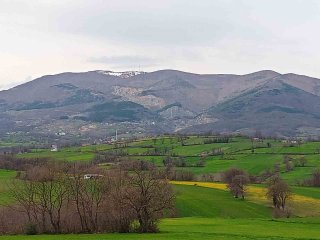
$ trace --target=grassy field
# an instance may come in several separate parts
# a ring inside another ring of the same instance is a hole
[[[246,188],[247,195],[245,200],[237,199],[233,199],[227,188],[226,184],[220,183],[173,181],[172,182],[178,190],[177,195],[177,208],[183,216],[203,216],[207,217],[212,216],[241,218],[242,217],[250,218],[259,217],[271,217],[271,205],[266,196],[266,188],[261,185],[251,185]],[[320,217],[320,188],[293,187],[293,193],[288,202],[288,206],[294,217]],[[183,189],[179,192],[180,187],[189,187],[189,189]],[[198,215],[195,213],[202,213]]]
[[[10,197],[8,193],[10,181],[10,179],[14,178],[16,176],[16,172],[15,171],[5,170],[0,169],[0,205],[3,204],[10,202]]]
[[[98,234],[88,235],[84,234],[80,235],[59,235],[23,236],[2,236],[0,239],[13,240],[54,240],[58,239],[65,240],[107,240],[111,239],[124,240],[131,239],[135,240],[142,239],[162,240],[162,239],[185,240],[193,240],[198,239],[207,240],[211,239],[220,240],[246,240],[250,239],[263,240],[268,240],[272,239],[276,240],[303,239],[320,239],[320,219],[296,219],[282,220],[260,219],[232,219],[210,218],[202,218],[192,217],[188,218],[166,219],[161,222],[160,226],[161,232],[156,234]]]
[[[234,199],[227,191],[215,188],[211,188],[183,185],[175,185],[176,194],[177,194],[176,204],[179,217],[190,217],[194,216],[203,217],[211,217],[234,218],[262,218],[271,217],[271,212],[267,206],[248,201],[244,201],[239,199]]]
[[[204,144],[208,137],[189,136],[183,139],[176,137],[165,137],[154,139],[144,139],[132,142],[120,149],[127,153],[125,157],[130,159],[150,161],[160,167],[164,167],[163,160],[169,156],[175,159],[184,158],[186,166],[176,168],[193,172],[197,176],[207,173],[219,173],[231,167],[242,168],[252,175],[260,175],[264,170],[273,170],[275,165],[279,165],[282,177],[289,182],[293,191],[293,195],[289,200],[289,206],[294,217],[289,219],[277,220],[272,219],[272,210],[270,202],[266,197],[266,189],[264,185],[250,185],[247,189],[247,195],[245,200],[233,198],[227,189],[225,184],[219,183],[193,182],[172,182],[176,195],[177,218],[171,219],[165,219],[160,222],[160,234],[108,234],[86,235],[62,235],[58,237],[49,235],[37,236],[10,236],[0,237],[0,239],[42,239],[46,240],[57,239],[69,240],[78,239],[115,239],[119,240],[126,239],[239,239],[320,239],[320,188],[306,187],[300,187],[297,183],[310,177],[313,170],[320,167],[320,142],[308,142],[297,145],[289,146],[278,140],[267,139],[262,142],[252,142],[250,138],[240,137],[233,137],[229,143],[216,143]],[[114,150],[120,150],[116,145],[101,145],[67,148],[61,149],[57,152],[52,152],[48,149],[34,149],[31,153],[19,154],[20,158],[48,157],[59,160],[76,161],[91,161],[96,154],[107,154]],[[9,200],[6,182],[15,176],[15,171],[0,170],[0,204]],[[293,159],[292,164],[300,157],[304,157],[308,160],[305,166],[295,166],[292,171],[286,171],[283,161],[285,155],[289,155]],[[204,166],[196,167],[202,155],[206,155]],[[212,156],[211,152],[221,148],[223,155]],[[158,154],[148,155],[153,151],[158,151]]]
[[[320,168],[320,156],[319,152],[320,146],[320,142],[308,142],[291,146],[282,142],[271,139],[266,139],[262,142],[252,142],[251,139],[243,137],[233,137],[229,143],[216,143],[204,144],[204,142],[211,138],[205,137],[190,136],[183,139],[183,143],[176,137],[166,137],[154,139],[144,139],[132,142],[125,147],[120,149],[127,153],[127,158],[145,160],[153,162],[158,166],[163,167],[163,160],[168,156],[173,156],[176,158],[184,158],[186,163],[185,170],[191,171],[198,175],[205,173],[217,173],[225,170],[231,167],[236,167],[244,169],[253,175],[258,175],[262,172],[269,169],[273,169],[276,164],[279,164],[283,178],[292,184],[294,184],[309,177],[315,168]],[[90,146],[65,148],[61,149],[57,152],[52,152],[48,149],[35,149],[31,153],[19,154],[19,157],[24,158],[47,157],[60,160],[75,161],[89,161],[93,159],[95,154],[106,153],[115,149],[115,145],[102,144]],[[294,160],[304,156],[308,161],[305,167],[295,167],[291,172],[286,172],[283,161],[284,155],[290,155]],[[195,167],[202,154],[208,155],[205,159],[205,165],[202,167]],[[221,149],[224,154],[216,156],[210,156],[210,152],[216,149]],[[161,152],[153,156],[149,153],[156,150]]]

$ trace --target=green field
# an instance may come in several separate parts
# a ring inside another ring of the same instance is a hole
[[[8,191],[9,189],[10,179],[14,178],[16,176],[16,172],[15,171],[5,170],[0,169],[0,205],[3,204],[10,202],[10,197]]]
[[[252,142],[251,139],[243,137],[233,137],[229,143],[218,143],[204,144],[208,137],[189,136],[184,139],[182,144],[178,137],[165,137],[154,139],[143,139],[128,143],[126,147],[120,149],[126,153],[127,158],[138,160],[146,160],[155,163],[158,167],[163,167],[163,160],[168,156],[172,156],[175,158],[184,158],[186,163],[186,167],[180,169],[191,171],[198,175],[205,173],[217,173],[232,167],[242,168],[252,175],[259,175],[264,171],[270,169],[272,170],[276,164],[280,164],[281,173],[286,180],[293,184],[309,177],[315,168],[320,168],[320,156],[319,152],[320,146],[320,142],[307,142],[290,146],[278,140],[266,139],[262,142]],[[120,148],[115,145],[102,144],[90,146],[65,148],[61,149],[57,152],[52,152],[48,149],[34,149],[31,153],[19,154],[18,157],[25,158],[50,158],[59,160],[76,161],[89,161],[93,159],[95,155],[100,153],[107,154],[109,152]],[[291,156],[294,160],[304,156],[308,161],[305,167],[296,166],[292,171],[286,173],[283,161],[285,155]],[[200,167],[196,166],[202,154],[207,154],[204,166]],[[221,149],[224,155],[213,156],[209,154],[215,149]],[[152,151],[158,151],[158,153],[152,155]],[[252,153],[252,147],[255,149]]]
[[[131,142],[124,147],[108,144],[60,149],[56,152],[52,152],[48,149],[34,149],[31,153],[19,154],[19,158],[32,158],[45,157],[59,160],[76,161],[91,161],[96,154],[106,154],[119,150],[125,152],[125,158],[150,161],[160,167],[164,167],[163,160],[169,156],[174,159],[184,159],[186,166],[176,169],[191,171],[199,178],[202,174],[219,173],[233,167],[244,169],[250,174],[258,176],[264,171],[274,169],[274,165],[279,165],[282,177],[289,182],[294,193],[289,205],[292,210],[293,218],[278,220],[272,219],[272,210],[271,205],[265,194],[265,185],[253,185],[249,187],[247,199],[243,200],[233,198],[226,189],[202,186],[189,182],[189,185],[173,185],[176,195],[176,218],[162,220],[160,224],[160,234],[108,234],[86,235],[70,235],[52,236],[48,235],[38,236],[4,236],[0,239],[64,239],[68,240],[79,239],[195,239],[320,239],[320,188],[298,186],[298,183],[310,177],[313,170],[320,167],[320,156],[319,152],[320,142],[306,142],[298,145],[290,146],[278,140],[266,139],[262,142],[252,142],[250,138],[240,137],[233,137],[229,143],[216,143],[204,144],[208,137],[189,136],[182,140],[177,137],[160,137],[156,139],[149,138]],[[15,176],[15,171],[0,170],[0,203],[9,202],[8,188],[6,182]],[[305,166],[295,166],[292,171],[286,171],[283,161],[285,155],[289,155],[293,159],[292,164],[300,157],[304,157],[308,160]],[[206,154],[204,166],[196,166],[200,159]],[[223,155],[210,154],[217,149],[223,150]]]
[[[320,239],[320,228],[319,230],[320,219],[296,219],[282,220],[260,219],[233,219],[211,218],[201,218],[194,217],[190,218],[164,219],[160,225],[161,232],[156,234],[98,234],[88,235],[84,234],[80,235],[59,235],[23,236],[2,236],[0,239],[13,240],[54,240],[58,239],[67,240],[97,240],[112,239],[123,240],[132,239],[136,240],[141,239],[150,239],[155,240],[159,239],[188,240],[202,239],[203,240],[223,240],[227,239],[244,240],[249,239],[266,240],[275,239],[273,240],[306,239]]]
[[[191,217],[195,216],[202,217],[210,217],[233,218],[266,218],[271,217],[271,212],[269,208],[264,205],[232,198],[229,192],[221,190],[213,189],[202,187],[190,186],[176,185],[175,188],[177,195],[176,203],[177,211],[179,217]]]
[[[277,220],[271,219],[271,209],[263,203],[255,203],[249,200],[242,200],[233,198],[230,193],[226,191],[198,186],[173,185],[177,196],[177,210],[178,218],[166,219],[162,220],[160,224],[160,233],[154,234],[103,234],[81,235],[50,235],[28,236],[1,236],[0,239],[17,240],[39,239],[47,240],[60,239],[64,240],[89,239],[120,239],[201,239],[304,239],[320,239],[320,218],[296,218]],[[314,197],[318,196],[319,189],[311,188],[295,188],[295,192],[307,196]],[[14,176],[11,174],[4,174],[2,171],[2,177],[8,179]],[[319,205],[315,207],[319,208]]]

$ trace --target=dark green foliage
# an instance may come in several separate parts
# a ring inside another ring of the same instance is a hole
[[[65,90],[74,90],[79,88],[70,83],[65,83],[63,84],[58,84],[53,87],[57,87],[62,89]]]
[[[72,118],[75,120],[88,121],[89,119],[87,117],[83,116],[76,116]]]
[[[279,106],[272,106],[264,108],[263,108],[258,111],[263,112],[267,112],[265,113],[276,111],[288,113],[305,113],[301,110],[297,110],[299,109],[285,107]]]
[[[84,89],[80,89],[82,90],[77,90],[73,95],[64,100],[65,101],[61,104],[60,105],[62,106],[78,104],[85,103],[95,102],[104,100],[104,97],[102,96],[93,94],[90,90]]]
[[[171,104],[170,104],[164,107],[159,110],[158,111],[158,112],[162,112],[173,107],[182,107],[181,103],[177,103],[179,102]]]
[[[173,158],[169,156],[167,156],[163,161],[163,165],[166,166],[184,167],[188,166],[187,165],[186,160],[184,157],[174,158]]]
[[[34,235],[38,234],[37,225],[32,223],[28,223],[25,227],[25,234],[28,235]]]
[[[67,116],[60,116],[59,120],[60,119],[61,120],[66,120],[70,118]]]
[[[152,112],[141,105],[128,101],[122,102],[106,102],[102,104],[95,105],[95,106],[88,110],[89,114],[88,120],[96,122],[102,122],[107,120],[118,121],[137,121],[142,119],[145,117],[153,117],[154,115]]]
[[[220,143],[229,143],[230,139],[229,137],[218,137],[214,138],[204,139],[203,143],[205,144]]]
[[[25,104],[21,106],[19,106],[15,108],[14,109],[18,111],[24,110],[41,109],[54,108],[58,106],[54,103],[48,102],[36,101],[34,102]]]
[[[84,89],[80,89],[82,90],[76,90],[73,95],[60,102],[59,101],[53,102],[34,101],[34,102],[21,105],[13,107],[13,109],[19,111],[24,110],[43,109],[47,109],[66,106],[71,105],[85,103],[97,102],[105,100],[103,96],[101,96],[93,94],[90,90]],[[73,89],[68,85],[67,87],[69,91],[70,90]]]

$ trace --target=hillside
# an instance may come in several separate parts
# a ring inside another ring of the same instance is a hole
[[[64,73],[42,77],[5,91],[0,91],[0,131],[14,133],[18,131],[30,132],[31,135],[38,135],[49,136],[60,131],[67,133],[65,138],[72,138],[80,134],[96,138],[110,136],[116,127],[120,133],[136,134],[138,132],[145,134],[181,131],[185,133],[200,132],[233,132],[252,133],[259,130],[268,135],[288,136],[299,135],[315,135],[319,133],[320,125],[319,119],[320,113],[320,80],[315,78],[293,74],[282,74],[271,71],[262,71],[244,75],[220,74],[197,74],[171,70],[163,70],[152,72],[116,72],[100,70],[80,73]],[[109,124],[114,124],[113,130],[108,129]],[[139,126],[139,130],[135,130],[134,126]],[[84,132],[78,129],[90,129]]]
[[[91,161],[96,157],[104,159],[104,156],[110,156],[119,154],[119,157],[123,157],[130,160],[146,160],[151,162],[160,167],[164,167],[164,160],[169,156],[179,166],[178,168],[192,173],[199,177],[204,174],[213,174],[219,181],[219,173],[233,167],[240,168],[246,170],[249,174],[257,176],[268,170],[273,170],[277,164],[283,178],[293,184],[297,184],[310,177],[314,169],[320,168],[320,142],[305,142],[292,144],[272,139],[266,139],[262,141],[252,142],[250,138],[240,137],[231,137],[227,143],[212,142],[216,137],[200,136],[188,136],[182,139],[175,136],[169,137],[149,138],[131,142],[125,145],[120,145],[105,144],[80,147],[74,147],[62,148],[55,152],[50,151],[50,149],[34,149],[30,152],[16,155],[20,158],[50,158],[59,160],[76,161]],[[285,156],[290,156],[292,163],[296,166],[290,171],[286,171],[283,161]],[[307,164],[303,167],[296,163],[301,156],[307,160]],[[202,155],[206,156],[203,164],[198,165]]]
[[[223,120],[211,125],[207,126],[208,129],[227,131],[236,131],[240,129],[261,129],[266,134],[270,136],[276,136],[280,133],[289,136],[294,129],[302,133],[304,128],[309,127],[317,127],[320,117],[320,110],[319,97],[315,95],[290,85],[280,80],[276,79],[263,85],[253,89],[237,97],[216,105],[208,110],[209,114]]]

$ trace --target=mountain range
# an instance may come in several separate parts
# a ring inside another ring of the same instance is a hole
[[[2,134],[25,132],[32,134],[46,135],[62,132],[66,135],[95,135],[108,130],[113,131],[115,126],[126,133],[131,132],[158,133],[173,132],[192,133],[215,132],[232,133],[236,132],[249,134],[258,131],[270,136],[307,136],[320,134],[320,79],[290,73],[282,74],[268,70],[261,71],[244,75],[226,74],[198,74],[172,70],[161,70],[153,72],[144,72],[136,71],[118,72],[97,70],[88,72],[74,73],[70,72],[44,76],[29,82],[4,91],[0,91],[0,130]]]

